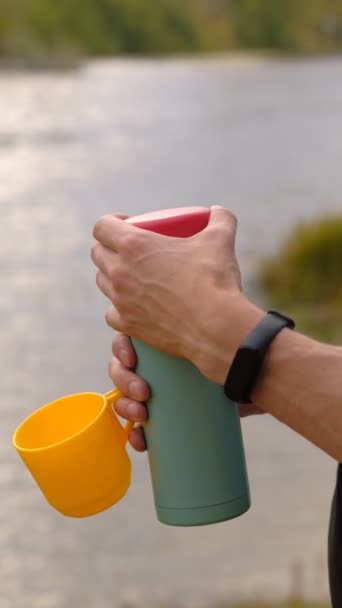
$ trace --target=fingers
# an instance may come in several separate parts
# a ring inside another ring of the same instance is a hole
[[[129,441],[131,445],[136,451],[140,452],[144,452],[146,449],[146,444],[144,432],[142,428],[141,427],[137,427],[132,430],[129,435]]]
[[[115,357],[113,357],[110,362],[109,367],[109,374],[114,385],[121,390],[122,393],[131,400],[144,402],[148,400],[149,396],[149,387],[145,380],[144,380],[132,371],[128,369]]]
[[[140,402],[148,399],[149,395],[149,388],[147,383],[140,377],[130,370],[136,366],[136,355],[131,342],[128,336],[118,333],[113,337],[112,350],[114,356],[110,363],[109,369],[114,385],[118,387],[126,396],[117,400],[113,407],[117,414],[123,418],[141,424],[147,420],[148,416],[148,412],[145,404]],[[146,449],[146,444],[144,432],[142,427],[136,427],[129,433],[129,441],[134,450],[143,453]]]
[[[113,329],[122,333],[125,333],[124,330],[123,324],[122,324],[120,315],[115,306],[111,306],[111,308],[106,312],[105,317],[107,325]]]
[[[137,362],[136,354],[131,341],[128,336],[119,333],[115,333],[112,343],[112,351],[113,355],[119,359],[119,360],[126,368],[131,369],[135,367]]]
[[[122,418],[135,422],[142,423],[146,421],[148,417],[147,407],[142,403],[133,400],[127,397],[122,397],[116,401],[114,408],[117,414]]]
[[[102,273],[109,277],[112,277],[113,272],[117,265],[117,254],[113,251],[97,243],[92,247],[91,252],[91,258],[93,262]]]
[[[237,219],[235,215],[229,210],[221,206],[215,205],[211,207],[211,211],[209,220],[208,225],[210,227],[218,225],[222,226],[222,223],[226,223],[230,228],[232,232],[235,232],[237,225]]]
[[[115,296],[115,293],[111,282],[107,277],[107,276],[100,271],[99,271],[96,276],[96,283],[101,292],[112,302]]]
[[[211,212],[208,225],[204,232],[210,233],[214,230],[218,230],[217,234],[218,238],[222,238],[232,251],[234,251],[237,226],[237,218],[230,210],[216,205],[211,207]]]
[[[106,312],[105,317],[106,323],[113,329],[119,332],[124,333],[125,333],[125,328],[123,323],[122,323],[120,315],[118,311],[115,307],[114,305]]]
[[[136,230],[134,226],[113,215],[105,215],[98,220],[94,226],[93,233],[94,238],[102,245],[114,251],[120,251],[120,243],[122,239]]]

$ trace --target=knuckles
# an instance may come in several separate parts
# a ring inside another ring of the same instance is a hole
[[[120,253],[125,257],[131,258],[140,253],[146,249],[146,240],[145,236],[140,233],[136,231],[132,231],[122,236],[120,240]]]
[[[113,355],[115,358],[119,358],[119,354],[121,346],[121,342],[120,337],[121,339],[121,334],[117,332],[116,332],[112,340],[112,351]]]
[[[105,314],[105,320],[108,326],[117,331],[125,334],[129,334],[129,323],[123,318],[121,314],[117,315],[113,314],[113,310],[111,307]],[[118,313],[119,310],[114,301],[113,302]]]
[[[120,376],[119,371],[118,360],[113,356],[108,363],[108,374],[111,379],[115,385],[119,388],[121,388],[117,385],[120,383]]]
[[[116,265],[111,268],[109,273],[109,277],[115,289],[120,292],[125,291],[129,284],[129,279],[127,273],[123,267],[119,265]]]
[[[115,361],[114,356],[108,363],[108,374],[114,383],[115,385]]]
[[[101,235],[103,232],[103,230],[109,216],[108,215],[104,215],[99,218],[96,222],[93,229],[93,235],[95,239],[100,240]]]
[[[102,282],[102,275],[101,271],[98,271],[96,274],[96,283],[97,287],[101,290]]]
[[[112,327],[113,329],[117,329],[118,322],[114,320],[114,318],[112,314],[112,310],[110,308],[105,314],[105,320],[108,326]]]
[[[98,244],[94,244],[91,248],[90,256],[91,256],[92,261],[96,264],[98,249],[99,245]]]

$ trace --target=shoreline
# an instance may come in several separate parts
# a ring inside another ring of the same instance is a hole
[[[338,61],[342,59],[342,52],[320,53],[309,53],[277,52],[265,50],[246,51],[242,50],[220,52],[203,52],[153,55],[149,54],[116,54],[103,56],[67,57],[62,54],[49,57],[26,58],[0,57],[0,74],[6,72],[59,72],[76,71],[92,64],[121,63],[127,65],[141,63],[161,64],[159,63],[177,64],[182,63],[209,64],[250,65],[260,65],[274,62],[281,63],[291,62],[296,63],[308,63],[320,61]]]

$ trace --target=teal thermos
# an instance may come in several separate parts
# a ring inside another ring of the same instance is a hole
[[[151,389],[151,396],[147,405],[149,416],[144,428],[146,439],[155,504],[158,518],[162,523],[178,526],[195,526],[216,523],[234,518],[246,512],[250,506],[250,497],[238,407],[224,395],[223,387],[208,380],[188,361],[168,355],[134,339],[133,343],[138,357],[137,372],[148,381]],[[173,237],[190,237],[207,227],[211,210],[207,208],[190,207],[159,211],[128,219],[137,227]]]

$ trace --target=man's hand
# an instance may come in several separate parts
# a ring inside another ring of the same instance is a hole
[[[240,273],[235,254],[236,219],[232,213],[221,207],[212,207],[209,225],[199,234],[185,239],[162,236],[136,227],[112,215],[102,217],[94,226],[94,236],[98,243],[92,248],[92,258],[99,271],[97,275],[97,285],[113,304],[106,316],[107,324],[120,332],[137,338],[167,353],[185,358],[193,362],[205,376],[214,381],[223,383],[233,356],[242,338],[263,314],[241,295]],[[240,316],[243,320],[243,325],[239,322]]]
[[[105,216],[95,224],[94,235],[98,242],[92,251],[92,258],[98,267],[97,284],[113,304],[106,318],[110,326],[123,333],[139,339],[165,352],[188,359],[211,381],[223,384],[236,351],[244,339],[266,314],[241,295],[240,275],[234,249],[236,221],[231,212],[219,207],[212,207],[210,221],[206,229],[193,237],[181,239],[164,236],[140,229],[114,216]],[[342,426],[341,405],[342,383],[342,348],[319,343],[292,330],[284,329],[273,341],[265,357],[261,372],[251,394],[253,403],[262,404],[262,410],[269,413],[339,461],[342,462]],[[122,378],[118,378],[115,364],[111,375],[115,385],[123,389],[132,409],[138,407],[133,418],[140,421],[144,415],[134,392],[125,393],[126,371],[132,381],[137,379],[130,369],[121,368]],[[130,439],[132,444],[142,450],[140,431],[133,430]],[[123,414],[130,418],[127,401],[117,405]],[[146,392],[140,400],[148,399]],[[248,413],[243,405],[241,411]]]
[[[144,402],[149,398],[149,387],[146,381],[133,372],[136,365],[136,355],[130,339],[126,336],[119,334],[115,334],[112,345],[113,356],[109,364],[108,372],[114,384],[122,392],[124,396],[116,401],[114,405],[115,410],[120,417],[137,423],[136,427],[130,432],[129,439],[130,443],[134,449],[140,452],[145,451],[146,447],[144,433],[141,424],[147,420],[147,409]]]
[[[144,433],[141,424],[147,420],[147,410],[144,402],[148,400],[149,394],[149,388],[147,382],[139,376],[133,371],[137,363],[134,349],[130,340],[127,336],[120,334],[115,334],[112,346],[113,356],[109,364],[109,373],[114,385],[120,389],[124,396],[117,401],[114,406],[117,413],[120,417],[138,423],[135,429],[130,433],[129,440],[133,448],[139,452],[145,451],[146,447]],[[240,416],[245,417],[250,415],[263,413],[260,409],[252,405],[242,405],[240,408]]]

